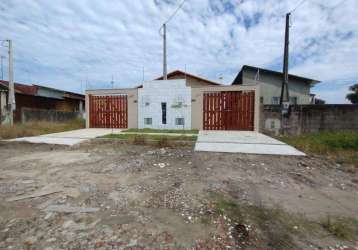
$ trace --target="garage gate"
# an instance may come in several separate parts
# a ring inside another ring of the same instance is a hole
[[[105,96],[97,96],[89,95],[89,110],[90,128],[128,128],[128,110],[127,95]]]
[[[203,104],[203,126],[204,130],[243,130],[254,131],[254,115],[255,91],[230,91],[228,92],[216,92],[204,93]]]

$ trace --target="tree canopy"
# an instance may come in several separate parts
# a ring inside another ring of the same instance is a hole
[[[349,90],[353,92],[352,93],[348,93],[346,97],[352,104],[358,104],[358,83],[356,84],[355,84],[349,87]]]

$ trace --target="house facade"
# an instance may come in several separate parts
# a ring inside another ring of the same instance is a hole
[[[33,117],[36,118],[36,113],[40,114],[41,112],[45,115],[50,113],[47,111],[54,111],[66,113],[77,113],[82,114],[84,111],[84,107],[85,95],[61,90],[39,85],[30,85],[14,83],[16,107],[14,114],[14,122],[26,122],[29,117],[28,115],[31,111]],[[8,82],[0,80],[0,123],[8,123],[7,115],[8,87]],[[46,119],[42,114],[41,118]]]
[[[175,71],[167,75],[169,80],[160,80],[163,78],[158,78],[153,81],[146,82],[136,88],[122,89],[108,89],[90,90],[86,91],[86,105],[87,115],[86,124],[88,128],[144,128],[167,129],[196,129],[219,130],[253,130],[257,131],[259,127],[259,88],[257,85],[243,86],[223,85],[180,71]]]
[[[244,65],[231,85],[244,85],[259,84],[261,90],[260,103],[266,105],[275,105],[280,103],[281,87],[282,85],[283,73],[256,67]],[[301,104],[313,104],[313,99],[310,90],[313,85],[320,82],[319,81],[303,77],[289,74],[289,88],[290,102],[292,105]]]
[[[142,88],[138,88],[138,127],[141,128],[166,129],[191,129],[191,87],[187,86],[185,79],[179,79],[177,80],[171,80],[167,81],[161,80],[146,82],[143,84]]]

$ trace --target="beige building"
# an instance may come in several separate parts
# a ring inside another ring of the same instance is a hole
[[[259,84],[261,90],[260,103],[267,105],[275,105],[280,103],[280,99],[283,73],[270,70],[246,65],[244,65],[231,85],[244,85]],[[289,74],[289,88],[290,102],[292,105],[301,104],[313,104],[314,101],[310,92],[311,87],[315,84],[319,83],[319,81],[295,75]]]
[[[259,131],[259,107],[260,87],[253,81],[249,86],[242,86],[224,85],[193,75],[180,71],[175,71],[168,74],[168,80],[157,79],[146,83],[136,88],[124,89],[103,89],[86,91],[86,101],[87,127],[118,128],[151,128],[174,129],[235,130],[250,130]]]

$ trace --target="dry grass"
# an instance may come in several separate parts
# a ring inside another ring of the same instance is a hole
[[[325,132],[298,136],[284,137],[280,139],[293,146],[308,153],[314,154],[325,155],[333,158],[339,162],[346,163],[353,163],[357,168],[358,164],[358,131],[353,132]]]
[[[161,142],[168,141],[196,141],[197,137],[196,135],[190,136],[182,135],[174,136],[158,135],[138,134],[131,134],[122,133],[118,134],[112,134],[106,135],[100,138],[119,139],[127,140],[136,142],[153,141],[163,141]]]
[[[185,134],[198,134],[199,132],[199,130],[195,129],[188,130],[184,129],[152,129],[148,128],[140,129],[131,128],[123,131],[121,132],[143,133],[168,133]]]
[[[84,119],[76,119],[63,123],[47,122],[45,121],[31,122],[23,124],[16,124],[12,127],[5,125],[0,126],[0,139],[8,139],[21,137],[41,135],[44,134],[60,132],[71,130],[84,128],[85,124]]]
[[[190,136],[183,135],[177,136],[160,135],[150,134],[152,135],[144,134],[127,134],[123,133],[125,134],[111,134],[100,137],[100,138],[111,139],[115,139],[125,141],[132,144],[141,145],[149,145],[161,147],[165,147],[185,145],[192,145],[197,140],[197,136],[196,135]]]

